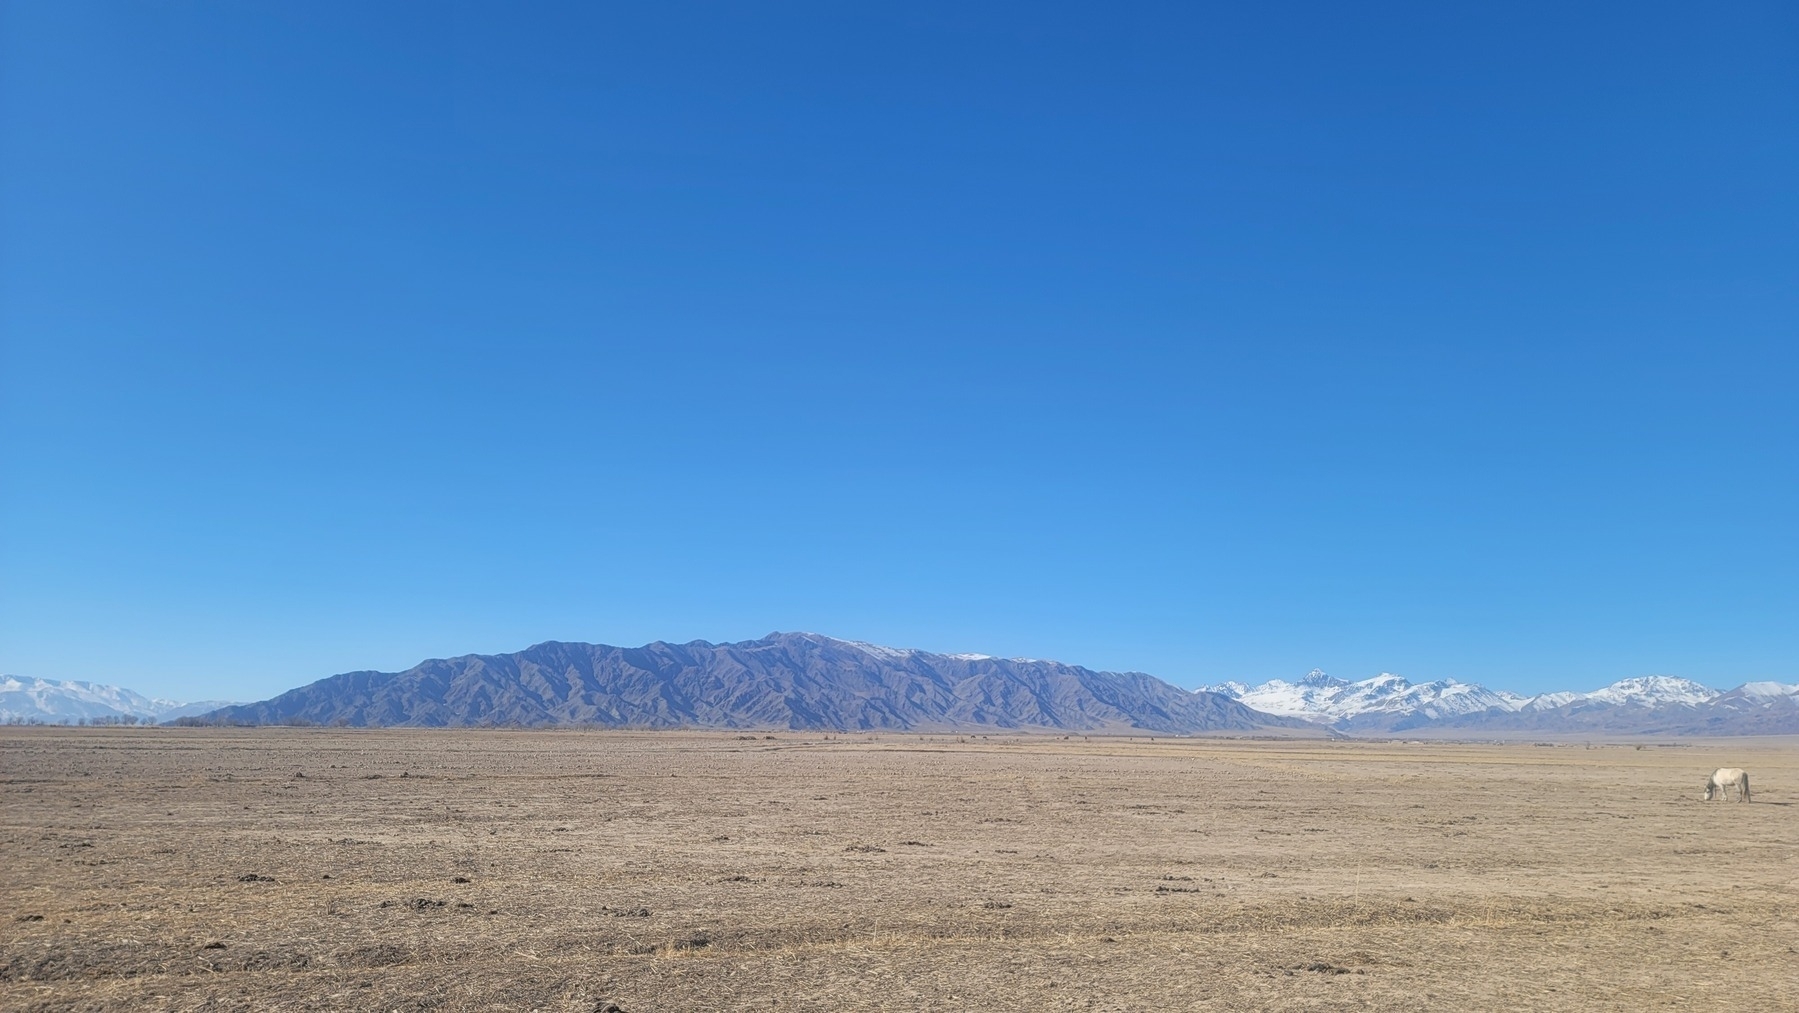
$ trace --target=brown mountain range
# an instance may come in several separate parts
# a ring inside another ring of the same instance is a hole
[[[364,671],[336,675],[261,702],[223,708],[207,716],[210,721],[250,724],[312,723],[356,726],[597,725],[613,727],[868,730],[1010,729],[1080,731],[1141,731],[1167,734],[1315,730],[1307,722],[1260,713],[1218,694],[1183,690],[1147,674],[1102,672],[1056,662],[892,649],[803,633],[778,634],[739,643],[653,643],[634,648],[550,641],[516,653],[429,660],[398,674]]]

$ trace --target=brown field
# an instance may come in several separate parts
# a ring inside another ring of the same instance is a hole
[[[608,1001],[631,1013],[683,1010],[1779,1010],[1799,1006],[1799,743],[1772,739],[1633,746],[864,735],[267,729],[5,729],[0,729],[0,1001],[6,1010],[604,1010]],[[1752,770],[1753,805],[1697,802],[1702,775],[1725,762]]]

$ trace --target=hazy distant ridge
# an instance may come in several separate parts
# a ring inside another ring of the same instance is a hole
[[[399,674],[364,671],[333,676],[262,702],[225,708],[211,716],[226,722],[425,726],[598,724],[602,726],[827,729],[1015,728],[1090,731],[1135,729],[1165,733],[1307,727],[1303,721],[1260,713],[1217,694],[1189,692],[1142,673],[1101,672],[1054,662],[889,648],[803,633],[775,635],[739,643],[653,643],[635,648],[550,641],[516,653],[430,660]]]

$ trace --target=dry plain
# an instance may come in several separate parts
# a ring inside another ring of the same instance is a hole
[[[1542,745],[1019,736],[640,733],[597,731],[0,728],[0,1007],[11,1010],[627,1010],[1775,1010],[1799,1007],[1799,746],[1790,740]],[[1749,805],[1697,802],[1702,775],[1725,762],[1752,770],[1757,800]]]

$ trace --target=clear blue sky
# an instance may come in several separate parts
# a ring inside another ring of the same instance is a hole
[[[1799,677],[1799,13],[1790,3],[769,4],[92,3],[9,0],[0,23],[0,672],[114,682],[175,697],[256,698],[336,672],[562,640],[745,639],[777,629],[1149,671],[1181,684],[1303,675],[1454,677],[1527,692],[1664,672],[1718,684]]]

